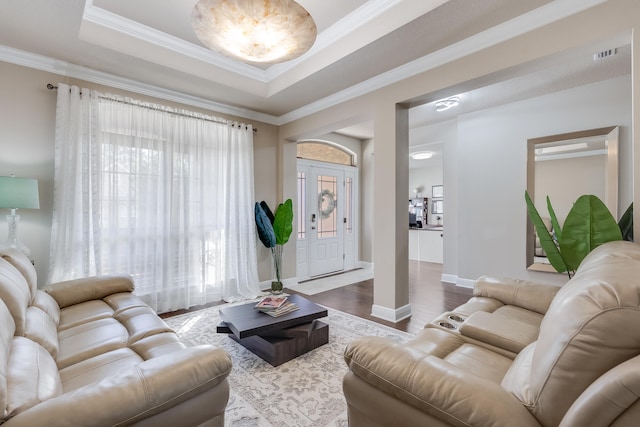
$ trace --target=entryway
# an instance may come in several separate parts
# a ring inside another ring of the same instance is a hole
[[[298,220],[297,253],[297,275],[298,281],[343,271],[355,269],[358,258],[358,211],[357,196],[358,192],[357,167],[329,163],[299,159],[297,164],[298,176],[298,197],[297,216]]]

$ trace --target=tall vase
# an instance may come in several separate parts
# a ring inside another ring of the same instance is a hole
[[[271,293],[275,295],[283,294],[283,284],[281,280],[282,254],[283,249],[283,245],[276,244],[275,246],[271,248],[272,255],[273,261],[273,267],[274,279],[271,283]]]

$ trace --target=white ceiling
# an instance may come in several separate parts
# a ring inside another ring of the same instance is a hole
[[[434,67],[448,61],[601,3],[606,0],[298,0],[310,13],[318,26],[318,37],[312,49],[296,60],[269,66],[242,63],[210,51],[202,46],[189,26],[191,11],[197,0],[20,0],[0,0],[0,60],[19,64],[154,96],[279,125]],[[434,116],[429,105],[412,109],[412,129],[447,119],[463,111],[567,86],[602,78],[616,72],[592,71],[592,64],[582,60],[570,64],[562,57],[477,82],[471,82],[414,101],[416,105],[432,101],[439,97],[463,93],[463,104],[445,115]],[[361,138],[372,137],[371,122],[340,129],[341,133]]]

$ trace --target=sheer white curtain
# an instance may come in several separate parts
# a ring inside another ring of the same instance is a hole
[[[258,296],[259,292],[257,272],[255,223],[253,217],[254,190],[253,183],[253,133],[250,126],[237,125],[194,113],[112,96],[60,84],[58,90],[55,149],[54,208],[51,247],[50,282],[100,274],[128,273],[134,277],[136,293],[160,313],[223,299],[230,301]]]

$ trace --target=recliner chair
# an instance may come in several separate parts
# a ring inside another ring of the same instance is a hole
[[[384,338],[366,337],[354,341],[345,349],[345,360],[349,368],[343,383],[351,426],[421,425],[426,426],[559,426],[567,427],[640,426],[640,256],[640,245],[620,241],[603,244],[587,256],[572,279],[557,292],[542,320],[537,338],[516,354],[514,359],[491,348],[471,341],[461,333],[452,333],[439,328],[428,327],[409,343],[394,343]]]

